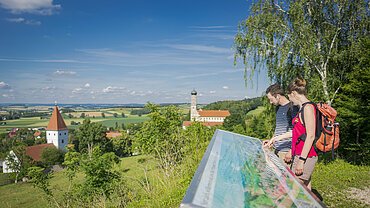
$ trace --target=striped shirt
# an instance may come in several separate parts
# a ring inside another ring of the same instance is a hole
[[[274,136],[277,136],[285,133],[292,130],[291,123],[291,119],[293,112],[291,112],[289,116],[288,114],[289,108],[293,108],[291,104],[287,103],[289,104],[287,104],[283,106],[278,106],[278,109],[276,113],[276,126],[274,134]],[[286,139],[274,142],[274,148],[278,151],[287,151],[292,148],[291,147],[291,138],[287,138],[289,139]],[[290,118],[287,117],[291,116],[290,117]]]

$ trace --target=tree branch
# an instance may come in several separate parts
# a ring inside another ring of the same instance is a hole
[[[330,103],[332,103],[336,95],[341,87],[342,86],[339,86],[334,93],[331,100],[330,99]]]
[[[275,3],[274,2],[275,7],[280,11],[286,14],[290,14],[289,13],[281,8],[280,5],[279,5]]]
[[[331,54],[332,49],[334,45],[336,37],[338,36],[339,32],[341,29],[342,28],[338,28],[331,42],[331,43],[327,56],[326,61],[324,65],[325,69],[328,63],[329,59],[329,58]]]
[[[323,72],[319,69],[320,68],[316,66],[311,59],[307,57],[303,57],[304,59],[308,61],[311,65],[313,65],[321,77],[323,78],[324,76]]]

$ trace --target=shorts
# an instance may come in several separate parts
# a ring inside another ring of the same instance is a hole
[[[306,181],[310,181],[312,173],[313,173],[315,165],[319,157],[315,156],[314,157],[308,158],[304,164],[303,170],[303,174],[299,176],[296,176],[299,178]],[[292,172],[295,173],[295,167],[298,161],[300,156],[296,155],[294,158],[294,160],[292,166]]]

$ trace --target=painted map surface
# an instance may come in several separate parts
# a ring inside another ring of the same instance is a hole
[[[221,130],[217,130],[211,141],[203,158],[194,176],[180,207],[216,207],[214,208],[234,207],[325,207],[322,203],[318,202],[311,192],[304,188],[293,175],[291,171],[283,165],[282,161],[273,153],[270,150],[262,148],[262,142],[258,139]]]

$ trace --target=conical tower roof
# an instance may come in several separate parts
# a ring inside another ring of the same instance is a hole
[[[67,127],[62,116],[59,111],[58,107],[56,106],[55,106],[51,117],[48,125],[46,129],[46,130],[53,131],[66,130],[67,128]]]

